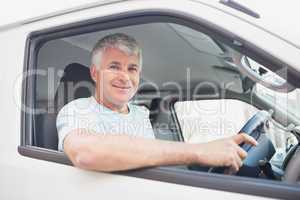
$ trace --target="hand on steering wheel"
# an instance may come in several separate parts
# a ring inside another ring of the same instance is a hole
[[[257,144],[256,140],[252,137],[245,133],[241,133],[231,137],[214,141],[207,143],[207,145],[213,148],[216,147],[215,152],[209,148],[207,148],[209,154],[210,153],[211,154],[212,162],[215,166],[218,165],[225,166],[223,167],[211,167],[209,171],[210,172],[232,174],[236,173],[243,164],[242,160],[246,158],[247,154],[247,152],[238,145],[243,144],[247,144],[251,145],[256,146]]]
[[[244,142],[242,139],[245,137],[239,137],[242,135],[249,135],[256,140],[258,140],[261,135],[262,132],[264,132],[264,128],[270,117],[270,114],[266,111],[259,111],[250,119],[247,122],[240,131],[238,135],[232,136],[235,141],[243,151],[248,152],[249,152],[252,147],[254,143],[255,142],[250,142],[244,139]],[[238,170],[236,166],[230,166],[229,169],[226,165],[223,167],[211,167],[207,172],[225,173],[235,174]],[[240,167],[245,161],[243,156],[240,156],[241,162],[239,166]],[[256,161],[258,159],[252,159],[250,154],[250,159],[251,161],[255,160]],[[236,137],[241,139],[235,139],[235,137]],[[241,151],[240,149],[239,152]]]

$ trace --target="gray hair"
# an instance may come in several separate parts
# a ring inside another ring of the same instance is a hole
[[[139,58],[139,65],[141,69],[142,67],[142,51],[137,42],[134,38],[128,35],[121,33],[114,33],[116,34],[111,34],[104,37],[97,42],[94,47],[91,53],[91,63],[95,65],[100,67],[101,60],[102,54],[108,48],[116,48],[120,50],[130,56],[133,55],[137,55]]]

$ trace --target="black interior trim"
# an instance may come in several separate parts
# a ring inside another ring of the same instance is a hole
[[[256,57],[265,63],[267,60],[267,66],[272,69],[280,69],[280,66],[289,66],[244,40],[207,21],[183,13],[179,13],[163,10],[142,10],[138,12],[131,12],[79,22],[34,32],[29,35],[27,39],[24,66],[24,74],[29,70],[37,68],[36,63],[37,54],[40,47],[46,42],[53,39],[90,32],[118,27],[155,22],[172,22],[184,25],[211,35],[227,44],[231,44],[235,41],[240,41],[242,45],[233,47],[251,57]],[[177,170],[166,168],[156,168],[117,173],[123,175],[149,179],[197,187],[201,187],[226,191],[277,198],[292,199],[300,199],[300,188],[295,185],[290,185],[285,183],[245,178],[195,172],[181,170],[179,174]],[[22,155],[43,160],[51,161],[70,165],[71,163],[65,155],[59,152],[32,146],[33,123],[32,113],[28,113],[23,110],[21,116],[21,144],[18,148],[18,152]],[[35,89],[36,83],[33,77],[27,79],[23,82],[22,95],[22,103],[30,108],[34,108],[35,96]],[[295,73],[289,69],[289,78],[295,86],[300,86],[297,76],[300,77],[299,72]]]

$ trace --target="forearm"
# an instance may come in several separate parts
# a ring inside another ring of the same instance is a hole
[[[89,136],[81,139],[80,149],[83,149],[77,155],[70,155],[72,162],[78,164],[82,168],[93,170],[106,171],[118,171],[131,169],[144,167],[168,165],[191,164],[197,161],[196,155],[193,151],[193,145],[188,145],[184,143],[158,140],[155,140],[132,137],[125,135],[108,135],[90,134]],[[72,141],[67,141],[65,142],[69,143]],[[72,152],[68,153],[72,154]]]
[[[135,138],[128,136],[122,135],[124,136],[106,136],[99,139],[96,144],[100,148],[95,148],[95,153],[97,162],[95,167],[98,169],[101,167],[105,167],[101,170],[106,170],[106,169],[114,171],[117,170],[124,170],[143,167],[152,166],[173,165],[184,164],[188,164],[192,163],[195,159],[189,147],[183,143],[175,142],[171,142],[159,140],[152,140],[140,138]],[[106,161],[104,166],[103,160]]]

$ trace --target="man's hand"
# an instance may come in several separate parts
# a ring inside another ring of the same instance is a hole
[[[194,151],[198,151],[199,153],[198,155],[199,163],[209,166],[215,167],[219,166],[229,167],[229,173],[237,172],[242,165],[242,160],[246,158],[247,152],[242,149],[238,144],[245,143],[250,144],[256,146],[257,144],[256,140],[252,137],[244,133],[242,133],[231,137],[202,144],[195,145]]]

